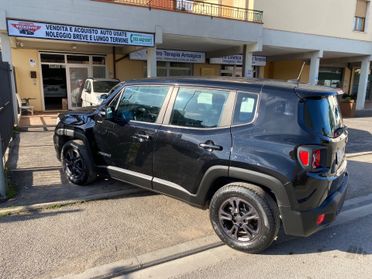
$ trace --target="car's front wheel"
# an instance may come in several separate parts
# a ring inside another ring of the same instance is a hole
[[[270,195],[261,188],[257,186],[245,183],[231,183],[220,188],[214,195],[210,204],[210,217],[212,225],[216,233],[220,238],[224,242],[231,247],[238,250],[251,253],[258,253],[268,248],[277,236],[280,225],[280,221],[278,207]]]
[[[78,140],[71,140],[64,144],[62,150],[61,155],[63,170],[65,174],[69,181],[75,184],[80,185],[85,185],[90,183],[95,180],[97,175],[95,169],[94,163],[92,157],[89,152],[86,146],[82,141]]]

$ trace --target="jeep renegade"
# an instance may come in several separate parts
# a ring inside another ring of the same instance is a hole
[[[155,192],[165,194],[201,208],[209,208],[211,223],[217,235],[230,247],[246,252],[257,253],[269,247],[277,235],[281,224],[286,234],[297,236],[309,236],[332,222],[342,207],[348,185],[348,174],[346,170],[345,146],[348,136],[338,105],[337,96],[340,92],[336,89],[265,80],[229,79],[176,78],[172,79],[146,79],[121,83],[116,86],[100,106],[61,114],[54,135],[55,148],[68,180],[74,184],[83,185],[93,182],[99,173]]]

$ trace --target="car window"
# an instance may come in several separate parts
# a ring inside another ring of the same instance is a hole
[[[171,86],[150,86],[131,86],[126,88],[120,100],[115,114],[117,118],[127,121],[135,120],[136,121],[148,122],[152,123],[156,121],[165,98]]]
[[[119,81],[94,81],[93,84],[94,92],[101,93],[108,93],[113,87],[119,83]]]
[[[255,94],[247,93],[243,92],[239,92],[237,95],[236,103],[235,107],[233,124],[236,125],[249,123],[253,121],[255,114],[257,103],[257,95]]]
[[[181,87],[178,92],[172,112],[170,122],[170,124],[179,126],[203,128],[212,128],[220,126],[221,116],[228,97],[228,91],[213,89],[195,88]]]
[[[90,83],[87,79],[84,84],[84,90],[88,90],[88,87]]]
[[[339,106],[336,96],[322,97],[306,98],[304,101],[304,120],[306,129],[313,132],[332,138],[337,136],[336,131],[343,126],[343,123]]]

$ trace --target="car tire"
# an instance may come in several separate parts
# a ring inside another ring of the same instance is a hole
[[[214,230],[221,240],[229,246],[240,251],[251,253],[260,253],[270,246],[277,236],[280,228],[280,220],[278,207],[272,197],[261,188],[253,184],[235,182],[226,185],[219,189],[214,195],[210,203],[210,219]]]
[[[63,170],[67,178],[71,183],[79,185],[86,185],[92,183],[96,179],[97,175],[93,159],[89,149],[87,147],[81,140],[70,140],[64,144],[61,153],[61,158]]]

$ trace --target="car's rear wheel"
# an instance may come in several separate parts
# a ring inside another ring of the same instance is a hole
[[[78,140],[70,140],[63,146],[61,154],[63,170],[65,174],[69,181],[75,184],[80,185],[85,185],[91,183],[95,180],[97,175],[95,169],[94,163],[89,151],[86,146],[82,141]]]
[[[277,236],[280,225],[280,221],[278,207],[270,195],[261,188],[257,186],[245,183],[231,183],[220,188],[214,195],[210,204],[210,217],[214,230],[221,240],[231,247],[238,250],[251,253],[259,253],[269,247]]]

